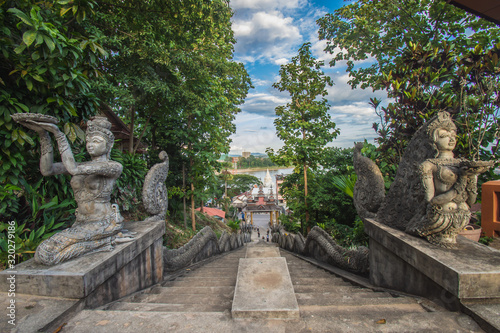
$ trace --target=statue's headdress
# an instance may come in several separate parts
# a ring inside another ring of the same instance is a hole
[[[435,143],[436,139],[435,134],[438,129],[445,129],[449,131],[453,131],[456,132],[457,128],[451,117],[449,113],[444,111],[440,111],[436,116],[431,119],[427,126],[426,131],[430,141],[430,143],[436,151],[436,157],[439,152]]]
[[[99,135],[103,137],[106,141],[106,146],[108,149],[108,157],[109,157],[111,149],[114,143],[114,135],[110,130],[112,124],[108,121],[106,117],[97,116],[88,121],[87,125],[86,136],[88,137],[94,135]]]

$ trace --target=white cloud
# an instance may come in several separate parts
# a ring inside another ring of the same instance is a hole
[[[242,112],[237,115],[235,121],[237,132],[232,135],[231,153],[241,153],[242,151],[263,152],[269,147],[279,149],[283,143],[277,138],[274,123],[276,106],[288,103],[290,99],[287,92],[281,92],[271,87],[271,83],[280,81],[278,66],[289,62],[303,43],[307,41],[312,42],[311,51],[316,59],[325,61],[324,73],[331,76],[336,85],[328,88],[329,95],[327,97],[332,107],[330,112],[332,119],[340,130],[340,135],[329,145],[347,148],[353,147],[353,143],[367,139],[370,143],[377,136],[371,124],[379,120],[368,103],[370,97],[377,97],[387,101],[385,93],[359,89],[353,90],[347,83],[349,76],[345,73],[346,61],[339,61],[334,68],[330,68],[328,63],[341,49],[335,49],[333,55],[324,52],[327,42],[318,40],[316,20],[325,14],[327,9],[307,0],[231,0],[230,5],[235,12],[232,22],[237,42],[235,46],[235,59],[244,63],[252,76],[252,81],[256,89],[249,94],[241,107]],[[355,64],[364,66],[374,60],[370,58]]]
[[[257,87],[262,86],[266,87],[272,85],[272,84],[273,83],[268,80],[263,80],[259,78],[252,77],[251,79],[252,81],[253,86]]]
[[[334,85],[330,87],[327,86],[327,90],[328,94],[327,98],[331,105],[345,104],[346,100],[352,103],[359,102],[363,102],[368,103],[369,99],[375,97],[381,99],[385,99],[388,97],[384,91],[379,91],[373,92],[370,88],[364,89],[358,88],[353,90],[347,82],[350,78],[347,73],[340,75],[336,73],[331,75],[334,83]]]
[[[331,108],[331,114],[332,118],[336,123],[359,124],[371,124],[377,120],[376,115],[372,107],[366,102],[357,102],[352,104],[346,105],[342,105]]]
[[[290,61],[286,58],[282,58],[274,60],[274,62],[276,65],[280,65],[280,66],[288,63]]]
[[[332,119],[336,124],[341,133],[338,136],[331,145],[344,148],[352,148],[355,142],[358,142],[366,140],[371,143],[374,143],[374,138],[378,137],[372,126],[373,122],[377,122],[378,118],[372,108],[368,104],[367,102],[358,102],[350,104],[335,106],[331,110]]]
[[[240,19],[236,18],[233,22],[233,29],[237,42],[235,49],[237,55],[237,59],[244,62],[267,61],[275,64],[279,64],[283,62],[282,58],[288,58],[294,55],[295,44],[302,42],[302,36],[292,17],[285,17],[281,12],[275,11],[260,11],[255,13],[248,19]]]
[[[278,149],[282,146],[282,142],[277,137],[275,128],[273,122],[275,118],[270,116],[257,115],[243,111],[236,116],[235,123],[239,130],[231,136],[232,142],[230,149],[233,154],[241,154],[242,151],[259,152],[264,152],[269,147]]]
[[[275,108],[279,105],[283,105],[288,103],[289,99],[285,96],[280,96],[276,90],[277,94],[273,95],[268,93],[252,93],[248,94],[244,104],[241,107],[242,110],[246,112],[261,115],[274,116],[275,112]]]
[[[284,9],[293,9],[302,7],[308,1],[300,0],[231,0],[230,5],[232,9],[236,11],[244,9],[250,10],[255,9],[261,10]]]

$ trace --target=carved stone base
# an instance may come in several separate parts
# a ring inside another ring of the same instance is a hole
[[[426,297],[451,310],[458,310],[461,302],[482,299],[493,299],[500,300],[500,251],[469,240],[461,236],[457,237],[457,249],[446,249],[430,244],[426,240],[412,236],[401,231],[389,227],[371,219],[365,219],[365,231],[370,237],[370,281],[375,285]]]
[[[137,232],[133,241],[127,243],[117,244],[113,251],[90,254],[53,266],[46,266],[37,263],[32,259],[17,265],[15,270],[5,270],[0,273],[0,291],[4,292],[9,289],[7,277],[15,274],[16,294],[24,294],[75,299],[83,299],[87,308],[94,308],[160,282],[163,277],[162,242],[162,237],[165,232],[165,221],[153,221],[151,222],[134,222],[125,224],[125,228],[131,231]]]

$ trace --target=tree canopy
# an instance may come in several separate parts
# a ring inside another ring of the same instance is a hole
[[[499,98],[500,85],[498,74],[500,70],[499,54],[500,28],[493,24],[464,11],[441,0],[382,0],[376,1],[361,0],[344,6],[318,20],[320,38],[327,41],[326,51],[334,55],[329,65],[334,66],[345,60],[350,78],[349,84],[353,87],[370,88],[374,90],[385,89],[392,100],[386,107],[380,100],[372,99],[371,103],[381,120],[373,126],[379,135],[378,142],[387,162],[397,165],[408,142],[417,129],[437,112],[443,110],[449,111],[458,124],[457,155],[471,159],[488,158],[497,155]]]
[[[33,230],[41,226],[36,235],[44,235],[39,217],[44,214],[40,209],[47,200],[72,197],[68,179],[63,176],[40,180],[42,194],[34,200],[16,197],[13,191],[20,189],[20,184],[37,183],[41,176],[36,168],[39,160],[37,145],[30,137],[37,137],[12,121],[10,114],[21,112],[49,114],[58,118],[73,145],[77,160],[86,159],[83,147],[84,134],[79,125],[98,112],[100,102],[109,105],[130,128],[132,135],[127,149],[133,155],[141,141],[148,144],[148,156],[122,159],[133,164],[145,159],[150,166],[158,161],[157,152],[164,150],[169,154],[171,175],[167,178],[168,188],[182,188],[183,166],[186,166],[189,191],[172,191],[190,196],[193,200],[203,199],[203,191],[217,184],[216,170],[221,168],[216,158],[229,151],[230,135],[235,131],[234,118],[251,86],[250,79],[243,65],[233,60],[234,38],[231,23],[232,12],[227,0],[159,0],[140,2],[130,0],[78,1],[63,0],[45,1],[23,0],[7,0],[0,4],[1,37],[0,87],[0,197],[10,204],[0,206],[2,219],[15,216],[21,226],[27,215],[36,217],[30,226]],[[38,202],[37,206],[27,207],[28,202]],[[173,198],[169,203],[178,204],[178,198]],[[45,190],[46,182],[53,183]]]

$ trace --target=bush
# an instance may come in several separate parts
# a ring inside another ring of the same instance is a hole
[[[300,230],[300,224],[294,220],[292,216],[288,215],[281,214],[279,217],[280,224],[284,227],[285,230],[290,232],[291,233],[298,233]]]
[[[369,238],[364,231],[364,227],[363,223],[359,217],[355,220],[353,228],[352,227],[332,221],[325,226],[325,229],[339,245],[345,248],[350,248],[360,246],[368,246],[368,242]]]
[[[122,164],[123,168],[122,174],[117,180],[111,198],[111,200],[116,202],[122,211],[131,213],[136,212],[142,201],[142,187],[148,170],[146,161],[138,154],[134,155],[126,153],[123,153],[113,148],[111,155],[111,159],[116,161]]]
[[[44,240],[50,237],[55,233],[70,226],[74,222],[76,203],[72,197],[61,201],[57,195],[49,200],[46,199],[46,190],[43,183],[44,179],[42,178],[33,186],[29,185],[22,178],[20,182],[24,188],[18,193],[20,194],[16,202],[9,193],[10,198],[15,205],[15,208],[10,207],[11,219],[0,224],[0,263],[2,267],[6,266],[8,255],[8,230],[9,222],[14,222],[15,248],[15,252],[18,263],[26,260],[32,258],[38,245]],[[1,210],[2,214],[7,212],[7,208],[2,206]],[[3,217],[7,218],[7,214]]]
[[[232,220],[228,220],[227,222],[227,226],[229,226],[234,234],[236,232],[240,229],[240,225],[239,221]]]

